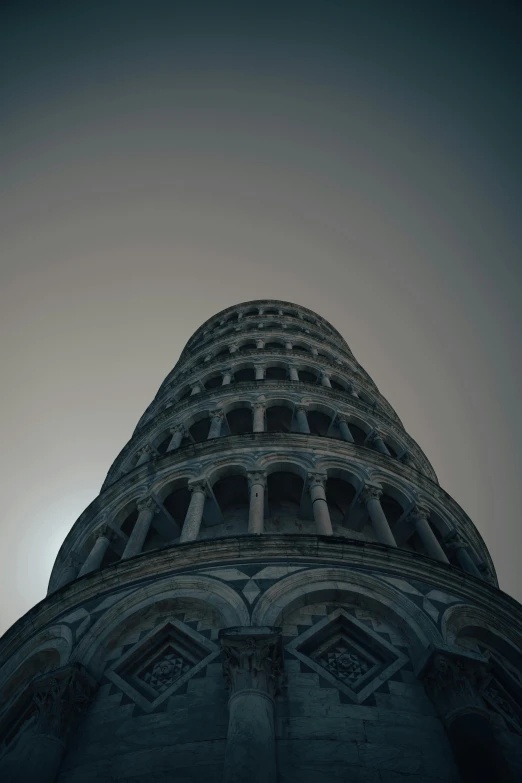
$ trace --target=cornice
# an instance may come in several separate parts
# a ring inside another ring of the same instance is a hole
[[[336,537],[288,534],[266,536],[246,536],[209,539],[172,546],[139,555],[128,560],[122,560],[99,571],[81,577],[43,599],[13,625],[0,640],[0,668],[33,635],[51,624],[56,624],[65,613],[114,591],[141,586],[146,582],[196,569],[258,561],[275,561],[295,565],[345,566],[354,570],[369,570],[375,575],[395,576],[403,580],[413,579],[427,582],[442,591],[456,595],[463,601],[483,608],[507,624],[522,630],[522,605],[499,589],[455,567],[435,561],[423,555],[372,543]]]

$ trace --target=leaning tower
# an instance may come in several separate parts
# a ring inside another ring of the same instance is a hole
[[[432,466],[337,331],[325,319],[307,309],[282,301],[262,300],[231,307],[211,318],[194,334],[112,466],[99,494],[74,524],[57,557],[46,598],[19,620],[0,641],[0,779],[12,783],[168,783],[427,783],[522,780],[522,614],[520,605],[499,590],[492,561],[479,533],[462,509],[439,485]]]

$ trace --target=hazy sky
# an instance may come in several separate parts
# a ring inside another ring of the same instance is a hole
[[[342,334],[434,465],[442,485],[471,516],[490,549],[503,589],[522,600],[520,487],[522,432],[520,348],[522,284],[521,260],[522,23],[519,2],[400,1],[224,2],[77,2],[3,2],[0,13],[0,244],[1,404],[0,633],[45,595],[52,564],[63,538],[86,505],[95,497],[108,469],[193,331],[216,311],[248,299],[271,297],[297,302],[325,316]]]

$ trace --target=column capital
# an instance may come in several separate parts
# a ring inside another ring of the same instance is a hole
[[[295,407],[296,412],[302,411],[303,412],[307,413],[307,405],[299,403],[300,404],[296,404]]]
[[[151,453],[150,452],[152,451],[152,446],[151,448],[150,444],[145,444],[145,445],[139,448],[137,453],[138,455]]]
[[[324,489],[327,479],[327,474],[322,472],[310,472],[307,477],[309,489],[310,488],[315,486],[319,486]]]
[[[74,725],[89,706],[92,701],[97,685],[96,681],[90,676],[84,668],[78,665],[68,665],[38,678],[30,687],[33,692],[31,711],[35,719],[35,734],[50,736],[62,741],[74,730]]]
[[[359,496],[359,502],[360,502],[366,505],[370,500],[379,500],[383,493],[379,487],[370,484],[366,484],[363,488]]]
[[[336,416],[336,422],[339,423],[344,423],[348,424],[348,414],[338,413]]]
[[[221,375],[223,376],[229,374],[229,375],[233,375],[234,371],[232,367],[227,367],[221,371]]]
[[[180,432],[184,434],[186,434],[185,426],[181,423],[177,423],[179,424],[174,425],[169,428],[169,434],[173,435],[178,433]]]
[[[459,549],[467,549],[468,547],[467,543],[460,532],[456,529],[453,529],[444,539],[444,545],[451,551],[455,551]]]
[[[259,485],[264,488],[266,483],[267,475],[265,471],[257,471],[248,471],[247,474],[249,489],[250,489],[255,485]]]
[[[460,715],[472,712],[488,714],[479,690],[488,681],[490,665],[485,657],[469,653],[460,653],[452,650],[432,649],[420,673],[420,677],[423,681],[427,691],[447,727]]]
[[[207,497],[209,496],[209,492],[208,487],[206,480],[202,479],[195,479],[188,482],[188,489],[191,493],[196,492],[201,492]]]
[[[324,377],[330,379],[331,375],[331,373],[327,371],[321,371],[322,372],[320,374],[322,379]]]
[[[259,322],[257,325],[258,330],[259,329],[263,329],[264,328],[264,324],[263,322]]]
[[[156,514],[161,510],[152,496],[147,496],[137,501],[137,508],[139,512],[146,510],[149,510]]]
[[[486,561],[482,561],[477,566],[480,573],[484,580],[495,586],[496,584],[494,576],[489,566]]]
[[[210,352],[204,356],[204,362],[208,362],[213,358],[213,354],[214,353]]]
[[[107,523],[103,523],[97,528],[96,533],[96,539],[103,538],[107,538],[110,542],[116,538],[116,534],[113,528]]]
[[[251,404],[252,409],[255,410],[264,410],[266,407],[266,402],[262,401],[256,401]]]
[[[284,686],[283,660],[280,628],[247,626],[223,629],[218,633],[223,652],[223,674],[232,696],[242,691],[248,690],[259,691],[271,698],[275,698]]]
[[[214,411],[210,413],[210,418],[216,420],[222,420],[224,417],[224,412],[220,410],[216,411]]]
[[[237,343],[233,343],[229,345],[229,352],[232,354],[238,351],[238,347],[239,347]]]
[[[428,521],[430,517],[431,511],[427,506],[421,503],[415,503],[408,513],[406,517],[407,520],[414,522],[419,519],[424,519]]]

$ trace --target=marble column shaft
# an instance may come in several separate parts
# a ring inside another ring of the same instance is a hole
[[[95,542],[79,573],[79,577],[100,569],[106,552],[110,544],[111,536],[111,529],[105,524],[99,531]]]
[[[344,417],[337,417],[338,424],[342,439],[347,442],[354,443],[354,439],[350,430],[348,423]]]
[[[184,435],[184,428],[180,425],[179,425],[171,430],[172,436],[166,451],[169,452],[175,450],[179,448],[182,442]]]
[[[248,474],[250,495],[248,533],[253,534],[259,534],[263,533],[264,527],[264,500],[266,477],[264,473],[260,472],[253,472]]]
[[[309,490],[312,503],[314,518],[318,534],[323,535],[332,535],[333,531],[328,507],[326,498],[325,487],[326,476],[320,475],[315,475],[310,478],[309,483]]]
[[[139,513],[121,559],[127,559],[141,553],[142,549],[154,515],[160,510],[152,497],[149,497],[144,499],[137,504]]]
[[[198,481],[188,485],[192,494],[190,502],[185,518],[180,538],[180,543],[194,540],[198,537],[203,515],[204,506],[206,497],[206,488],[203,482]]]
[[[298,428],[298,432],[305,434],[310,434],[306,410],[303,406],[296,406],[296,416]]]
[[[374,531],[378,541],[383,544],[394,547],[398,546],[397,545],[389,524],[385,514],[380,503],[380,498],[382,491],[376,487],[366,486],[361,495],[360,501],[366,506],[371,522]]]
[[[254,403],[252,407],[253,409],[253,432],[265,432],[265,408],[264,404],[260,403]]]
[[[220,437],[223,417],[223,413],[218,413],[211,416],[211,422],[207,438],[208,440]]]

